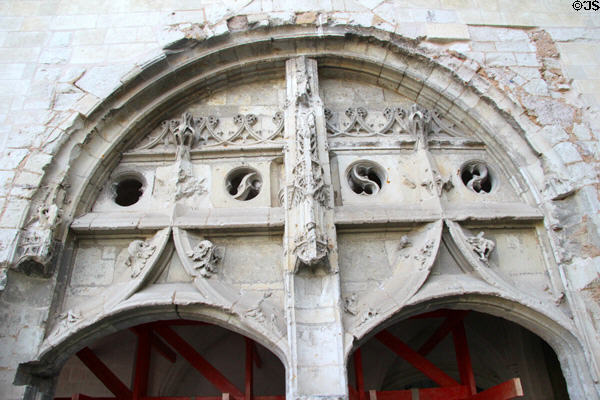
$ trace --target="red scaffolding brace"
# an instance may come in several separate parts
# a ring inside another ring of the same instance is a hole
[[[253,378],[254,366],[261,367],[261,360],[256,351],[256,345],[250,338],[245,338],[245,378],[243,391],[238,388],[171,328],[175,325],[204,325],[193,321],[165,321],[141,325],[131,329],[138,337],[133,385],[131,390],[87,347],[78,352],[77,356],[115,397],[101,398],[77,394],[69,398],[55,398],[55,400],[264,400],[285,400],[285,396],[253,396]],[[353,357],[356,387],[349,387],[350,400],[504,400],[514,399],[523,396],[520,378],[514,378],[478,393],[473,372],[463,321],[469,311],[440,310],[419,315],[412,318],[437,318],[444,317],[444,321],[427,341],[416,351],[386,330],[380,332],[374,337],[441,387],[434,388],[387,391],[365,390],[362,363],[362,356],[360,348],[355,351]],[[172,363],[176,362],[177,353],[206,378],[223,395],[219,396],[147,396],[151,350],[156,350],[159,354]],[[450,333],[452,333],[460,379],[459,383],[425,357]]]

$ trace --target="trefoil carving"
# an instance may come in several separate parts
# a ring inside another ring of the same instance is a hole
[[[193,262],[193,267],[203,278],[209,278],[217,272],[217,264],[222,260],[222,251],[209,240],[201,240],[192,250],[187,253],[187,255]]]
[[[484,232],[482,231],[475,236],[467,237],[467,242],[471,247],[474,252],[478,254],[479,260],[487,264],[489,261],[489,257],[495,247],[495,243],[491,240],[484,237]]]

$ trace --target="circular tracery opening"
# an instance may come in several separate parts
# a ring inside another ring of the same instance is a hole
[[[490,170],[485,162],[477,160],[473,160],[463,164],[460,170],[460,174],[462,181],[467,188],[477,193],[490,193],[492,189],[492,178]]]
[[[351,166],[348,171],[347,174],[348,183],[352,191],[360,195],[375,195],[382,189],[383,183],[385,180],[385,173],[382,167],[375,163],[370,161],[359,161]]]
[[[130,206],[138,202],[141,197],[143,193],[144,185],[141,179],[137,177],[127,176],[115,183],[115,195],[114,199],[115,203],[121,206]]]
[[[234,199],[242,201],[247,201],[256,197],[260,192],[262,185],[262,180],[260,174],[255,169],[247,167],[243,167],[241,168],[237,168],[230,172],[226,178],[226,190]]]

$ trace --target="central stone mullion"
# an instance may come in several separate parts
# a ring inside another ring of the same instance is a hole
[[[348,398],[348,392],[344,354],[340,283],[330,170],[323,103],[319,96],[317,65],[315,60],[300,57],[286,61],[287,99],[285,114],[285,210],[284,261],[285,269],[286,311],[290,357],[288,365],[287,399],[329,398],[333,399]]]

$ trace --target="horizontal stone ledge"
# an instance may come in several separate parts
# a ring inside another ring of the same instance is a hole
[[[117,212],[107,213],[89,213],[74,220],[71,226],[72,230],[79,233],[90,232],[94,233],[115,231],[126,232],[153,231],[169,226],[185,229],[218,230],[236,229],[253,230],[267,230],[271,229],[282,230],[284,223],[284,212],[282,208],[259,207],[261,208],[215,208],[199,211],[179,212],[174,216],[166,214]]]
[[[285,222],[284,209],[280,207],[260,207],[256,208],[215,208],[199,211],[178,212],[174,217],[168,214],[148,213],[115,212],[109,213],[92,212],[74,220],[71,226],[72,230],[79,233],[92,232],[96,233],[116,231],[125,232],[154,231],[169,226],[185,229],[197,229],[205,231],[240,230],[257,231],[282,230]],[[522,203],[487,203],[485,204],[455,206],[447,205],[443,209],[431,207],[413,206],[398,206],[392,207],[360,205],[339,206],[335,208],[335,223],[338,228],[357,227],[367,225],[371,228],[381,225],[412,226],[436,221],[444,218],[478,224],[503,222],[510,225],[542,221],[543,215],[538,209]]]

